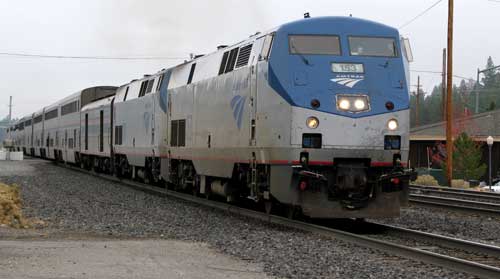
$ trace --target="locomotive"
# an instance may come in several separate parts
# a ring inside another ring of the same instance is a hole
[[[117,88],[107,86],[84,89],[57,103],[22,119],[8,130],[19,149],[34,156],[76,164],[85,168],[151,183],[172,185],[175,189],[207,196],[219,196],[229,202],[248,200],[261,204],[269,211],[277,204],[286,209],[289,217],[299,213],[312,218],[374,218],[399,216],[400,208],[408,203],[408,189],[411,172],[405,168],[409,150],[409,65],[411,54],[408,46],[396,29],[376,22],[350,17],[320,17],[304,19],[288,23],[263,33],[258,33],[232,46],[221,46],[213,53],[197,56],[184,63],[132,81]]]

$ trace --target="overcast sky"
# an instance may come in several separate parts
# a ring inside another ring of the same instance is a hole
[[[310,12],[312,16],[353,16],[378,21],[398,28],[438,0],[353,0],[345,1],[323,0],[248,0],[244,1],[216,0],[204,1],[196,0],[30,0],[0,0],[0,53],[8,52],[71,56],[144,57],[144,56],[186,58],[192,53],[200,54],[211,52],[220,44],[232,44],[258,31],[264,31],[286,22],[302,18],[303,12]],[[8,114],[8,95],[14,95],[13,117],[20,117],[37,110],[83,88],[98,85],[121,85],[146,73],[153,73],[163,68],[180,63],[183,59],[143,60],[93,60],[28,58],[0,55],[0,118]],[[491,55],[496,63],[500,63],[500,43],[498,19],[500,3],[490,0],[455,0],[455,41],[454,70],[457,75],[476,78],[476,68],[485,66],[487,57]],[[444,0],[424,15],[400,30],[402,35],[410,38],[415,59],[410,67],[414,70],[441,71],[442,48],[446,45],[447,0]],[[440,82],[440,74],[422,74],[421,78],[424,90],[429,91]],[[417,73],[412,73],[412,83],[416,83]]]

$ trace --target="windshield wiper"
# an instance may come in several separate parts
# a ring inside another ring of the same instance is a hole
[[[308,66],[312,66],[309,61],[295,46],[292,40],[290,43],[291,47],[295,52],[295,53],[299,55],[301,59],[304,63],[304,64]]]

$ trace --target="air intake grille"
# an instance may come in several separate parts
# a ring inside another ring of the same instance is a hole
[[[236,66],[236,68],[242,67],[247,65],[248,64],[252,48],[253,45],[252,44],[240,48],[240,50],[237,61]]]

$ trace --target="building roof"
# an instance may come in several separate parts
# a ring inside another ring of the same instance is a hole
[[[456,135],[462,132],[466,132],[470,136],[479,141],[485,141],[488,136],[492,136],[496,142],[500,142],[500,110],[491,111],[461,118],[455,120],[453,124],[453,134]],[[445,132],[445,123],[444,121],[436,123],[412,128],[410,131],[410,141],[426,141],[445,140],[446,137]]]

